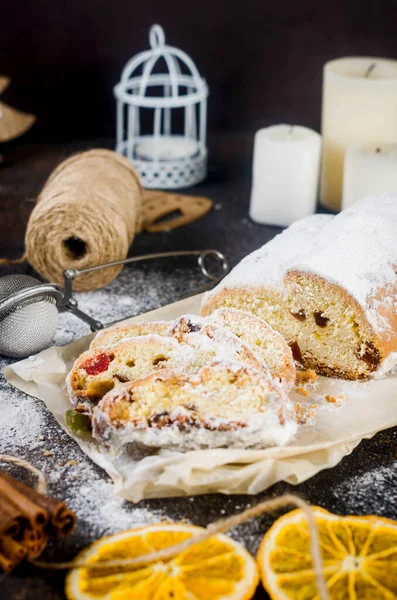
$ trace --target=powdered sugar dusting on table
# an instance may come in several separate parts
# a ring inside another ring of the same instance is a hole
[[[62,478],[62,485],[66,492],[63,497],[70,507],[75,510],[79,520],[83,521],[86,535],[90,539],[129,527],[159,520],[162,517],[147,510],[133,508],[114,494],[113,485],[104,479],[102,472],[81,452],[77,445],[68,443],[65,454],[65,441],[70,439],[58,427],[49,413],[40,401],[21,393],[12,395],[7,393],[7,386],[5,382],[0,388],[1,419],[0,424],[0,452],[28,458],[32,463],[43,471],[48,481],[50,493],[56,495],[58,485]]]
[[[347,513],[356,513],[367,512],[369,502],[377,507],[376,514],[387,516],[389,507],[393,505],[397,496],[397,459],[395,458],[389,465],[385,466],[376,467],[361,474],[349,478],[335,487],[329,490],[332,498],[343,498]]]

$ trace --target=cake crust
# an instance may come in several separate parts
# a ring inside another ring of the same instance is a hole
[[[102,347],[107,347],[115,344],[127,338],[139,337],[139,336],[152,334],[162,336],[167,335],[169,328],[169,322],[165,321],[150,321],[146,322],[133,323],[128,325],[110,327],[99,332],[92,341],[90,345],[90,349]]]

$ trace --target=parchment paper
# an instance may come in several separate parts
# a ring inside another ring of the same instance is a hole
[[[194,451],[182,453],[163,450],[150,454],[117,456],[101,447],[91,438],[83,439],[73,436],[84,452],[97,464],[103,468],[114,481],[116,494],[135,502],[145,498],[165,497],[218,492],[233,494],[242,493],[255,494],[282,480],[294,484],[304,481],[323,469],[333,467],[354,449],[364,437],[371,437],[378,431],[397,425],[397,375],[391,375],[381,380],[365,382],[344,382],[327,378],[320,378],[316,394],[344,395],[346,401],[338,408],[320,402],[314,424],[300,427],[294,440],[286,447],[274,447],[262,450],[231,450],[225,449]],[[71,435],[65,424],[64,415],[70,405],[65,388],[65,377],[76,357],[88,347],[92,334],[63,347],[52,347],[37,355],[11,365],[4,370],[5,378],[17,388],[44,401],[61,426]],[[185,313],[199,313],[201,294],[128,320],[123,323],[141,320],[166,320],[173,319]]]

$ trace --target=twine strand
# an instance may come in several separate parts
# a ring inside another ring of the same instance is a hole
[[[14,259],[8,258],[0,258],[0,265],[10,266],[17,265],[24,263],[27,259],[26,253],[24,252],[22,256],[18,258]]]
[[[371,63],[369,67],[367,69],[364,75],[364,78],[369,78],[369,77],[375,68],[376,67],[376,63]]]
[[[10,455],[4,454],[0,454],[0,462],[11,463],[26,469],[32,473],[37,479],[37,484],[35,488],[38,492],[43,494],[46,492],[47,484],[46,477],[41,471],[26,460],[21,458]]]

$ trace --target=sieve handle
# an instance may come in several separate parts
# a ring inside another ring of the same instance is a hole
[[[129,258],[79,270],[68,269],[64,273],[64,278],[70,280],[74,280],[77,276],[99,270],[105,268],[123,265],[143,261],[160,258],[190,256],[198,256],[198,263],[204,275],[209,279],[214,280],[218,280],[226,274],[229,268],[228,262],[225,256],[220,251],[212,249],[207,250],[193,251],[174,251],[159,253],[148,254],[136,257]],[[207,257],[212,255],[218,260],[222,268],[222,276],[217,276],[211,275],[205,267],[205,261]]]
[[[198,264],[204,276],[214,284],[221,280],[227,273],[229,269],[228,261],[224,254],[217,250],[211,249],[206,250],[178,251],[148,254],[136,257],[128,258],[80,270],[74,269],[68,269],[63,272],[64,284],[64,292],[61,300],[57,302],[59,310],[71,312],[90,325],[92,331],[96,331],[106,327],[103,323],[94,319],[79,309],[77,300],[73,296],[73,283],[77,276],[106,268],[123,265],[160,258],[164,258],[188,256],[198,256]],[[209,271],[206,262],[209,256],[213,256],[221,266],[221,275],[215,275]]]
[[[104,328],[104,324],[98,320],[94,319],[86,313],[80,310],[76,301],[75,298],[71,298],[68,304],[64,305],[62,308],[63,311],[67,311],[73,313],[77,317],[81,319],[81,320],[89,325],[92,331],[98,331]]]

